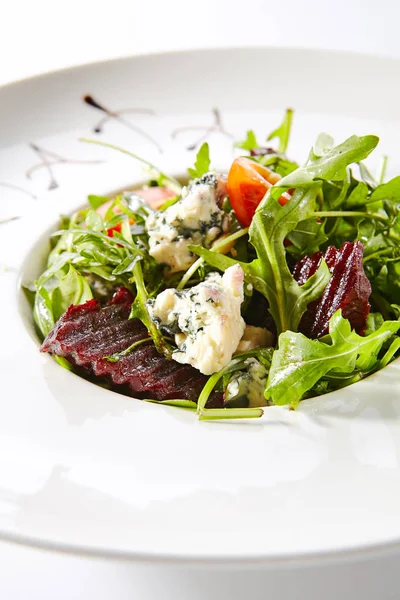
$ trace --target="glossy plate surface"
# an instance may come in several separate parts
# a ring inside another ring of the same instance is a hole
[[[83,204],[88,193],[103,194],[144,180],[140,165],[128,157],[79,142],[79,137],[93,137],[126,147],[177,176],[193,163],[195,151],[187,149],[207,134],[214,166],[226,170],[233,156],[231,136],[242,140],[247,129],[254,129],[261,139],[278,124],[287,105],[296,109],[290,154],[301,162],[320,131],[330,131],[339,142],[351,134],[377,133],[381,138],[381,153],[390,155],[390,174],[400,173],[399,130],[399,62],[353,55],[274,49],[191,52],[139,57],[86,66],[17,83],[0,90],[0,301],[1,327],[0,362],[0,535],[5,538],[71,549],[148,558],[275,561],[392,545],[400,542],[400,368],[399,361],[359,384],[317,400],[303,402],[297,412],[269,407],[258,422],[200,423],[192,413],[136,401],[99,388],[62,369],[49,356],[40,355],[28,306],[18,284],[31,282],[40,272],[47,249],[48,232],[57,225],[57,216]],[[87,93],[108,112],[82,102]],[[101,119],[99,134],[92,132]]]

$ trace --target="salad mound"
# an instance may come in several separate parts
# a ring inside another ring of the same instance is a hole
[[[88,207],[62,219],[62,227],[52,236],[53,244],[46,270],[35,283],[34,319],[43,341],[41,351],[51,353],[62,365],[112,389],[147,400],[196,410],[201,419],[261,417],[264,407],[274,404],[296,408],[299,402],[347,386],[385,367],[400,350],[400,176],[384,183],[386,161],[375,179],[363,162],[379,143],[375,135],[353,136],[335,147],[331,137],[321,133],[303,167],[286,157],[293,111],[287,111],[282,123],[267,139],[277,139],[277,149],[260,145],[253,131],[234,146],[242,151],[224,175],[211,170],[208,143],[202,144],[185,185],[132,153],[152,170],[152,176],[145,187],[113,197],[88,196]]]

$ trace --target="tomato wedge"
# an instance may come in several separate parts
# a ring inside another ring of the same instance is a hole
[[[228,173],[227,190],[231,205],[238,219],[243,226],[248,227],[255,213],[257,207],[269,189],[282,178],[266,167],[246,157],[239,157],[234,160]],[[283,207],[290,199],[290,193],[284,192],[279,198],[279,202]]]

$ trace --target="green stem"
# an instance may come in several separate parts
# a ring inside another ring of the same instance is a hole
[[[227,372],[233,372],[236,370],[240,370],[246,364],[241,358],[236,358],[231,361],[227,366],[218,372],[210,376],[210,377],[204,386],[200,395],[198,399],[197,407],[197,411],[200,415],[205,409],[205,406],[211,393],[218,382]]]
[[[70,229],[66,230],[59,230],[50,235],[53,237],[66,233],[77,234],[84,236],[93,236],[101,239],[111,245],[122,246],[136,252],[137,254],[141,253],[135,248],[134,248],[133,244],[126,241],[118,237],[111,237],[100,232],[96,232],[92,230],[86,229]]]
[[[242,369],[246,366],[246,359],[257,354],[258,350],[252,350],[238,355],[231,360],[229,364],[218,372],[211,375],[202,390],[197,403],[197,411],[200,420],[222,419],[229,418],[257,418],[263,416],[263,410],[260,408],[236,408],[206,409],[205,407],[210,395],[220,379],[226,375]]]
[[[394,247],[390,247],[385,249],[377,251],[368,255],[364,257],[363,262],[364,264],[369,261],[380,257],[393,255],[394,253],[395,248]]]
[[[217,252],[217,251],[233,241],[242,237],[248,233],[248,228],[246,228],[236,232],[232,234],[226,238],[217,241],[211,249],[212,252]],[[204,259],[200,257],[193,264],[186,272],[179,283],[177,287],[178,291],[179,290],[183,289],[188,282],[197,270],[197,269],[201,267],[204,262]]]
[[[151,342],[152,338],[150,336],[149,338],[145,338],[133,343],[129,347],[122,351],[118,353],[116,353],[110,356],[104,356],[103,358],[110,362],[117,362],[120,358],[129,354],[136,348],[144,343]]]
[[[400,242],[400,237],[397,235],[396,234],[392,228],[390,228],[388,232],[388,237],[398,242]]]
[[[80,138],[79,142],[80,141],[87,143],[98,145],[104,147],[115,150],[131,157],[146,165],[151,169],[158,173],[158,175],[170,182],[175,187],[174,191],[178,191],[178,193],[181,191],[182,187],[180,183],[177,179],[173,177],[168,175],[162,171],[156,166],[148,160],[144,159],[132,152],[131,152],[113,144],[105,142],[99,140],[95,140],[84,138]]]
[[[388,160],[388,156],[384,155],[381,160],[379,167],[378,172],[376,179],[379,185],[383,184],[385,177],[387,166]]]
[[[387,222],[387,217],[374,213],[369,213],[358,211],[319,211],[313,213],[313,217],[314,216],[318,218],[341,217],[363,217],[372,218],[383,221]]]
[[[263,416],[264,412],[262,408],[223,408],[221,409],[203,409],[199,414],[199,420],[211,420],[232,419],[255,418],[259,418]]]

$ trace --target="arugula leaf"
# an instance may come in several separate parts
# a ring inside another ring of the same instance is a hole
[[[169,199],[158,209],[160,212],[164,212],[166,210],[171,206],[172,206],[177,203],[180,199],[181,197],[178,195],[174,197]]]
[[[345,200],[345,204],[346,208],[356,208],[365,205],[370,192],[369,188],[365,182],[361,181],[354,187],[348,196]]]
[[[147,328],[152,338],[155,345],[159,352],[164,354],[167,358],[171,358],[172,350],[170,345],[165,340],[161,332],[157,327],[151,317],[147,307],[147,302],[150,297],[145,286],[142,269],[140,261],[136,261],[133,267],[133,276],[136,286],[136,296],[131,308],[130,319],[135,318],[140,319]]]
[[[384,320],[384,319],[381,313],[377,312],[372,312],[368,315],[366,323],[366,328],[364,333],[365,337],[376,331],[383,324]]]
[[[103,220],[101,216],[94,210],[92,209],[88,211],[86,218],[86,225],[89,231],[90,230],[91,230],[95,232],[101,232],[104,228],[103,224]]]
[[[233,146],[236,148],[244,149],[249,151],[259,147],[259,145],[257,141],[256,136],[253,130],[248,130],[246,135],[246,139],[242,141],[240,141],[234,142]]]
[[[378,183],[372,175],[369,170],[363,162],[359,162],[359,166],[360,174],[362,181],[366,183],[370,188],[374,189],[378,184]]]
[[[287,109],[283,120],[281,124],[267,136],[267,141],[277,138],[279,139],[278,150],[281,153],[285,153],[288,146],[290,136],[291,126],[293,114],[293,109]]]
[[[390,298],[394,301],[400,301],[400,258],[396,260],[387,260],[380,270],[378,275],[375,280],[377,289],[383,293],[388,298]]]
[[[296,190],[291,199],[285,206],[281,207],[272,194],[268,194],[258,208],[250,226],[250,241],[256,250],[258,258],[249,265],[254,287],[266,296],[270,305],[269,310],[273,317],[277,327],[278,334],[288,328],[296,332],[302,316],[306,310],[309,303],[319,298],[326,286],[331,276],[328,267],[323,259],[316,273],[302,286],[295,281],[287,265],[284,241],[290,231],[293,231],[299,222],[311,216],[314,209],[319,186],[314,184],[307,191]]]
[[[36,325],[44,338],[51,330],[55,323],[54,317],[53,315],[51,298],[49,293],[43,286],[37,290],[34,302],[33,317]]]
[[[284,177],[297,169],[299,166],[296,162],[288,160],[287,158],[280,154],[268,154],[258,157],[251,157],[255,160],[264,166],[270,167],[273,171],[277,173],[282,177]]]
[[[205,174],[210,171],[210,163],[209,146],[207,142],[204,142],[198,151],[196,157],[194,168],[188,168],[188,172],[191,179],[201,178]]]
[[[373,191],[369,199],[370,202],[387,199],[393,201],[400,201],[400,176],[396,176],[391,180],[376,187]]]
[[[325,232],[325,222],[322,221],[315,218],[310,218],[300,222],[293,231],[288,234],[287,239],[293,244],[286,247],[287,252],[297,259],[299,259],[305,256],[311,256],[322,248],[325,243],[328,239],[328,236]]]
[[[376,330],[369,335],[362,337],[352,330],[348,320],[343,318],[339,309],[332,317],[329,326],[329,334],[322,340],[311,340],[302,334],[289,331],[282,333],[279,338],[279,346],[273,355],[265,396],[276,404],[281,405],[289,404],[295,407],[307,391],[311,389],[320,379],[330,373],[337,374],[353,374],[357,371],[362,371],[363,376],[368,374],[380,368],[378,355],[384,343],[400,330],[400,321],[386,321]]]
[[[266,297],[269,303],[269,310],[273,317],[277,328],[278,334],[286,330],[297,331],[299,323],[309,303],[320,297],[330,278],[330,272],[324,260],[316,272],[302,287],[295,281],[287,265],[284,241],[300,222],[311,218],[314,214],[317,198],[322,186],[322,180],[347,176],[347,166],[354,161],[359,161],[370,153],[379,140],[376,136],[366,136],[361,138],[353,136],[343,143],[329,150],[320,158],[313,153],[309,164],[291,173],[270,189],[257,209],[249,230],[250,242],[256,250],[257,258],[250,263],[239,262],[245,274],[246,281]],[[198,246],[189,246],[190,250],[203,258],[212,266],[224,270],[238,262],[228,257],[219,255]],[[297,187],[290,201],[282,207],[277,200],[282,192],[282,187]]]
[[[42,285],[37,284],[37,290],[34,302],[34,320],[41,333],[45,338],[61,315],[68,309],[71,304],[81,304],[93,298],[93,296],[89,285],[85,278],[76,271],[72,264],[68,264],[68,269],[66,273],[64,268],[60,269],[49,278],[44,281]]]
[[[310,155],[310,159],[314,160],[319,157],[321,157],[333,149],[334,145],[334,141],[333,137],[329,134],[325,133],[320,133],[318,136],[313,148],[312,149]]]
[[[82,304],[88,300],[92,299],[93,295],[89,285],[85,278],[77,272],[75,268],[70,264],[67,272],[65,275],[59,274],[59,284],[53,290],[51,295],[53,316],[55,321],[73,304],[77,305]]]
[[[349,138],[339,145],[333,148],[321,156],[315,158],[307,163],[306,166],[300,168],[288,175],[279,181],[279,188],[290,188],[307,187],[312,183],[319,179],[335,181],[345,180],[347,176],[347,167],[354,162],[358,162],[368,156],[376,146],[379,140],[378,136],[370,135],[359,137],[354,135]],[[282,193],[279,190],[275,193]]]
[[[106,203],[110,201],[110,198],[105,196],[92,195],[88,195],[88,202],[92,209],[96,210],[101,206]]]

